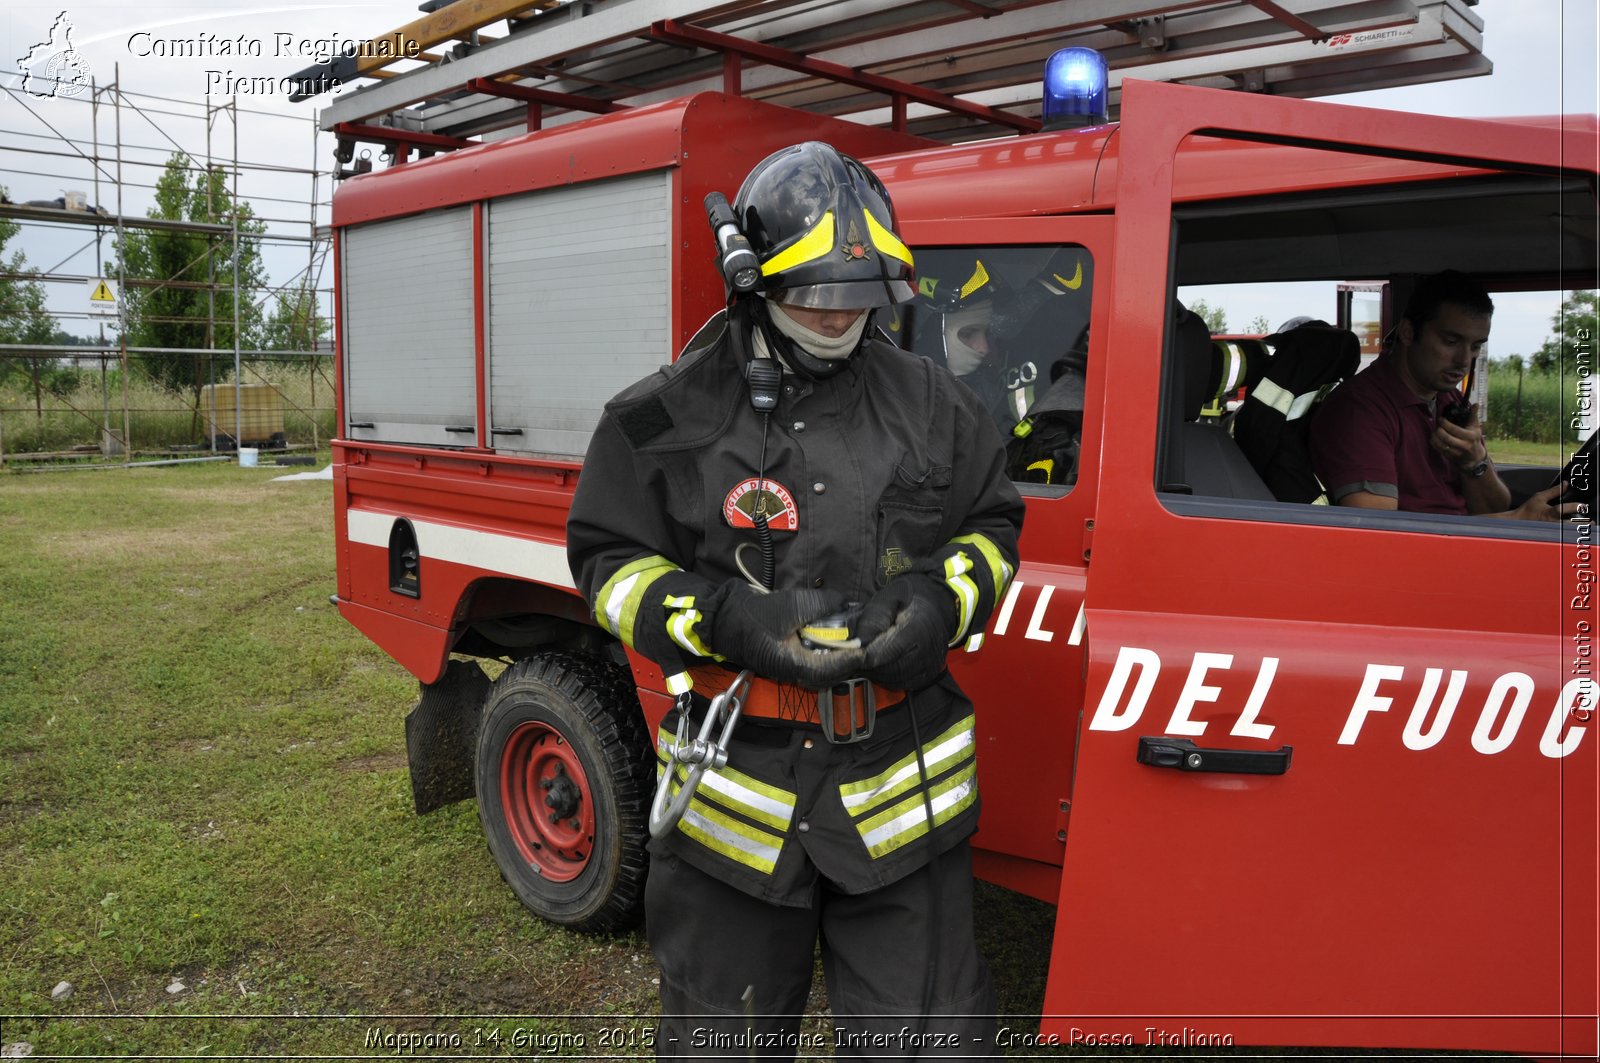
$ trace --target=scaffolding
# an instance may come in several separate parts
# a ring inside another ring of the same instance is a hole
[[[26,128],[0,128],[0,186],[11,186],[0,212],[37,243],[89,234],[86,240],[45,268],[13,268],[11,253],[0,257],[0,282],[43,285],[52,336],[77,334],[80,321],[99,331],[89,342],[0,342],[0,465],[97,457],[125,464],[201,451],[215,456],[246,445],[318,448],[332,433],[334,398],[331,343],[320,340],[321,326],[331,322],[331,287],[322,282],[332,241],[326,215],[332,174],[320,165],[318,115],[293,116],[241,106],[237,97],[199,102],[128,91],[117,68],[109,84],[92,83],[84,96],[33,100],[14,87],[4,90]],[[166,319],[144,312],[145,323],[204,326],[200,346],[131,346],[129,302],[164,290],[204,293],[205,315]],[[166,232],[203,239],[204,278],[193,277],[200,257],[152,276],[127,276],[129,238]],[[188,160],[184,184],[204,187],[205,217],[159,218],[137,213],[157,183],[142,179],[180,154]],[[241,125],[308,136],[308,166],[240,156]],[[247,325],[287,309],[307,316],[289,334],[311,338],[298,349],[262,350],[248,342]],[[241,258],[270,253],[287,281],[251,286],[241,280]],[[186,397],[161,384],[147,368],[158,358],[191,360]],[[57,111],[57,106],[89,108],[87,137],[61,128],[82,115]],[[70,309],[62,287],[92,290],[87,309]],[[38,199],[19,190],[40,185],[62,187],[59,199]],[[218,184],[230,209],[216,214]],[[273,370],[295,379],[292,385],[268,377]],[[23,369],[23,389],[9,385]],[[119,253],[107,262],[107,239]],[[95,261],[86,269],[81,260],[92,251]],[[107,337],[107,309],[115,316]]]

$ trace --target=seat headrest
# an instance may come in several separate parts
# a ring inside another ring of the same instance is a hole
[[[1352,331],[1318,324],[1301,326],[1277,336],[1273,356],[1266,374],[1267,378],[1297,394],[1330,382],[1344,379],[1354,374],[1360,363],[1360,342]]]
[[[1183,421],[1195,421],[1214,393],[1220,381],[1220,351],[1214,349],[1209,328],[1203,319],[1176,301],[1174,307],[1172,355],[1179,382],[1180,414]]]

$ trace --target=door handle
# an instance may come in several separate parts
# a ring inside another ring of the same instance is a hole
[[[1137,761],[1142,764],[1188,772],[1205,772],[1274,775],[1284,775],[1290,766],[1292,746],[1283,746],[1276,750],[1246,750],[1201,748],[1188,739],[1159,736],[1140,736],[1137,752]]]

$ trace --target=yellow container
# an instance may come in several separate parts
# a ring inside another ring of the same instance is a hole
[[[207,385],[201,392],[201,413],[206,422],[206,434],[222,445],[252,445],[283,446],[285,437],[281,394],[272,384]],[[238,401],[236,422],[235,397]]]

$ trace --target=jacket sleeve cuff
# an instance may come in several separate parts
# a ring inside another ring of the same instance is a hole
[[[721,660],[709,647],[710,613],[718,589],[715,584],[686,572],[661,555],[648,555],[621,567],[603,584],[594,602],[594,615],[601,626],[632,649],[662,667],[670,693],[682,694],[693,687],[686,670],[703,659]]]
[[[952,647],[963,644],[968,652],[976,651],[981,645],[987,620],[1015,573],[1014,565],[991,539],[979,532],[956,537],[928,561],[926,571],[945,586],[955,598],[957,607],[956,632],[948,644]]]

